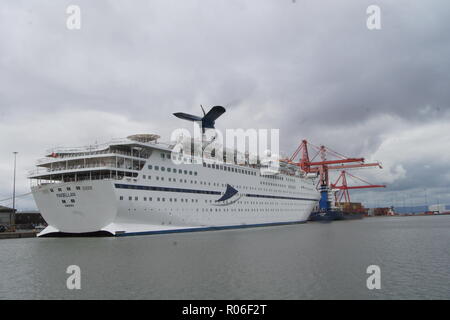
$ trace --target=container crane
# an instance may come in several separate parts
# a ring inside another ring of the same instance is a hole
[[[360,168],[367,167],[376,167],[383,168],[379,162],[369,163],[365,163],[365,158],[349,158],[323,145],[319,147],[312,144],[305,140],[303,140],[299,146],[289,159],[285,159],[286,162],[299,166],[305,173],[317,173],[319,176],[319,181],[317,185],[318,190],[321,192],[321,198],[319,202],[319,207],[321,211],[329,211],[331,208],[329,197],[330,190],[332,189],[333,185],[337,186],[340,179],[334,184],[330,186],[329,175],[329,170],[339,170]],[[358,188],[340,185],[337,189],[345,191],[343,196],[347,196],[348,201],[350,201],[348,190]],[[315,155],[310,159],[310,150],[315,149]],[[344,174],[341,171],[341,178],[346,181]],[[372,187],[372,185],[369,184],[363,188]],[[300,158],[297,162],[296,160],[300,154]],[[330,158],[335,158],[331,160]]]
[[[351,203],[350,197],[349,190],[357,189],[376,188],[385,188],[387,185],[375,185],[368,182],[362,179],[343,170],[334,184],[331,184],[331,189],[338,190],[335,194],[335,202],[338,203],[342,202],[342,200],[347,203]],[[347,181],[347,175],[355,179],[365,183],[365,185],[353,186],[348,186]]]

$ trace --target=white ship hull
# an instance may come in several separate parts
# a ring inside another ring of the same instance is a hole
[[[213,195],[197,195],[199,202],[192,202],[192,197],[187,198],[187,203],[178,201],[178,205],[173,204],[169,207],[165,202],[169,202],[168,192],[156,191],[152,193],[152,199],[165,198],[164,202],[149,203],[142,201],[134,201],[135,197],[142,198],[147,195],[150,191],[131,189],[115,189],[116,180],[101,180],[77,183],[73,182],[47,186],[33,187],[33,194],[36,202],[44,218],[49,226],[41,232],[38,236],[61,234],[61,235],[92,234],[121,236],[128,235],[160,233],[197,231],[296,223],[301,223],[307,220],[316,202],[309,200],[283,200],[287,205],[274,204],[269,206],[265,204],[232,204],[229,209],[215,206],[203,206],[198,204],[212,197],[219,198]],[[61,199],[75,199],[75,204],[62,204]],[[132,197],[132,201],[119,200],[121,196],[125,199]],[[172,199],[186,197],[174,194]],[[58,187],[65,191],[58,192]],[[286,203],[299,202],[291,205]],[[81,189],[76,191],[77,185]],[[303,208],[291,209],[299,206]],[[82,190],[88,186],[88,190]],[[56,190],[50,193],[50,189]]]
[[[126,178],[121,180],[110,179],[50,184],[33,187],[32,192],[38,207],[49,226],[38,235],[41,236],[58,233],[62,235],[93,234],[122,236],[126,235],[209,230],[306,222],[319,197],[311,182],[306,179],[297,178],[298,189],[305,192],[286,193],[274,191],[278,188],[256,188],[261,177],[235,177],[228,182],[236,187],[239,192],[234,198],[221,204],[217,202],[226,191],[226,184],[212,182],[226,179],[218,172],[212,172],[206,173],[205,182],[216,186],[194,184],[190,183],[191,179],[181,182],[165,183],[159,180],[139,179]],[[198,178],[203,172],[199,170]],[[167,173],[164,181],[168,181]]]

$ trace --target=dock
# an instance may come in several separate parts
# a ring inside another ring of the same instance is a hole
[[[0,235],[0,239],[5,239],[24,238],[35,238],[38,232],[34,230],[26,230],[26,231],[6,232],[1,232]]]

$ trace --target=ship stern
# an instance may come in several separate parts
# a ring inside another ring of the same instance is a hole
[[[107,231],[103,230],[106,226],[114,222],[117,215],[117,200],[113,180],[100,180],[96,181],[88,180],[90,181],[70,182],[40,185],[32,188],[32,193],[38,208],[49,226],[37,235],[40,237],[45,236],[100,236],[115,235]]]

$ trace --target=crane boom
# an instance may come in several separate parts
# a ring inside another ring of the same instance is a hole
[[[317,187],[321,191],[323,200],[330,189],[337,189],[340,193],[340,198],[344,197],[346,202],[350,202],[350,196],[348,190],[372,188],[378,188],[387,187],[384,185],[373,185],[361,179],[365,184],[360,186],[348,186],[346,180],[346,171],[342,171],[336,183],[331,184],[329,180],[329,170],[335,170],[352,169],[368,167],[376,167],[383,168],[379,162],[369,163],[364,163],[365,158],[350,158],[345,156],[322,145],[320,147],[313,145],[306,140],[302,140],[301,144],[297,148],[290,158],[283,161],[299,166],[305,173],[318,173],[320,177]],[[326,201],[320,201],[321,209],[326,210],[330,209]],[[310,158],[310,149],[314,149],[316,152],[312,158]],[[342,178],[342,185],[337,184]],[[300,158],[297,162],[296,159],[300,154]],[[349,176],[356,177],[347,173]],[[322,207],[324,203],[326,207]],[[335,159],[328,159],[330,157]],[[321,160],[315,160],[316,158]]]

